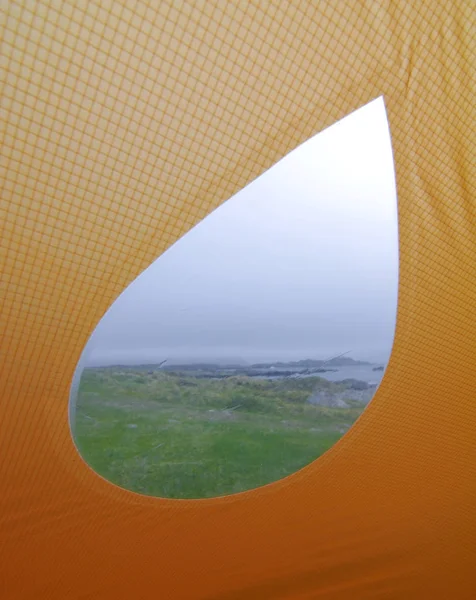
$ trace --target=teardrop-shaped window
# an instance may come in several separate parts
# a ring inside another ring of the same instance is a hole
[[[75,442],[83,458],[98,473],[115,484],[142,494],[174,498],[200,498],[231,494],[273,482],[300,469],[329,449],[352,425],[370,401],[382,377],[393,341],[397,300],[398,252],[396,195],[390,137],[384,104],[381,97],[303,144],[202,221],[155,262],[124,291],[101,320],[85,350],[72,392],[71,425]]]

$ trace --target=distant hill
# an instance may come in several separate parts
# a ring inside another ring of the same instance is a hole
[[[335,358],[325,364],[335,366],[366,366],[373,364],[366,361],[355,360],[349,357],[341,357],[339,358]]]
[[[119,369],[139,371],[153,371],[159,369],[166,371],[194,371],[212,372],[221,371],[233,371],[244,374],[252,374],[256,370],[269,370],[294,373],[296,370],[319,369],[323,368],[328,369],[352,366],[368,366],[373,363],[355,360],[351,358],[342,356],[331,360],[302,359],[304,360],[286,362],[280,361],[248,365],[238,362],[201,362],[185,362],[181,364],[167,361],[162,365],[158,363],[153,363],[128,365],[122,364],[102,366],[96,365],[91,365],[87,368],[112,369]]]
[[[280,368],[278,369],[289,368],[320,368],[324,366],[334,367],[355,366],[359,366],[370,365],[371,363],[360,361],[347,357],[339,357],[328,361],[312,359],[307,359],[296,361],[285,362],[277,361],[279,362],[252,364],[251,368],[261,369]]]

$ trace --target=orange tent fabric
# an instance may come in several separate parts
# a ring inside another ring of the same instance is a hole
[[[143,598],[229,600],[244,599],[473,599],[476,595],[476,368],[476,233],[474,135],[474,4],[471,0],[367,2],[285,2],[159,2],[25,0],[4,3],[0,10],[2,47],[2,145],[0,219],[1,234],[0,485],[0,595],[4,599]],[[357,424],[328,453],[300,472],[274,484],[236,496],[198,501],[166,500],[141,496],[115,487],[91,471],[75,450],[68,425],[68,396],[74,369],[92,329],[114,299],[142,270],[201,218],[311,135],[382,93],[386,102],[394,148],[399,202],[400,272],[398,321],[392,357],[378,394]]]

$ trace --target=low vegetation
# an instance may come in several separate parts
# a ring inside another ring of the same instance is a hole
[[[332,446],[360,415],[365,405],[351,400],[347,408],[332,408],[309,403],[310,395],[322,390],[341,394],[345,387],[317,377],[266,380],[239,376],[222,379],[198,378],[187,374],[158,371],[148,372],[123,368],[86,369],[82,377],[78,394],[74,433],[76,443],[84,459],[102,476],[123,488],[149,495],[176,498],[204,498],[239,492],[277,480],[305,466]]]

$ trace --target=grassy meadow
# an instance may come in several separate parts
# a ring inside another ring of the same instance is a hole
[[[75,422],[73,426],[75,441],[83,457],[96,472],[121,487],[143,494],[173,498],[203,498],[236,493],[277,480],[305,466],[330,448],[352,424],[364,409],[364,405],[354,401],[346,409],[311,405],[308,398],[317,390],[343,391],[346,387],[317,377],[268,380],[245,377],[232,377],[220,379],[200,378],[188,374],[115,367],[85,370],[79,387]]]

